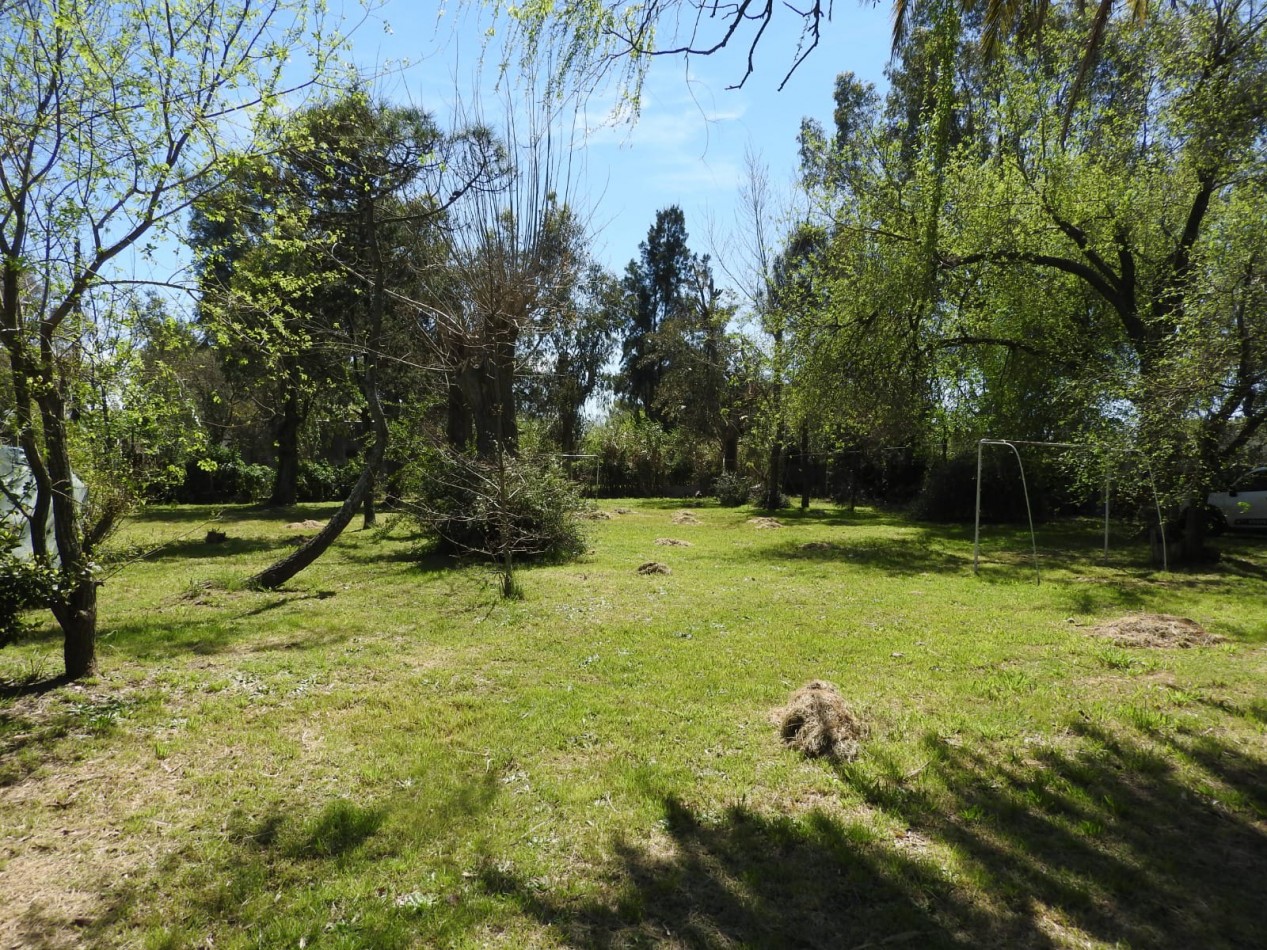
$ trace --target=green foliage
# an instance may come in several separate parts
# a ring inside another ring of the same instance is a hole
[[[342,465],[337,465],[317,459],[301,459],[299,466],[298,483],[298,500],[305,502],[316,502],[341,500],[347,497],[361,470],[361,465],[356,461],[351,461]]]
[[[751,479],[737,472],[726,472],[716,478],[714,485],[714,491],[720,504],[724,507],[737,507],[747,503],[754,489]]]
[[[0,528],[0,647],[17,642],[29,627],[23,616],[25,611],[47,605],[56,590],[58,575],[57,570],[28,556],[24,557],[14,553],[19,541],[19,531],[11,525],[3,524]]]
[[[672,488],[707,482],[717,457],[698,438],[685,430],[667,432],[658,422],[630,412],[616,411],[587,432],[583,446],[585,452],[599,457],[601,491],[607,495],[648,497],[665,493]]]
[[[184,481],[175,489],[156,496],[184,503],[202,504],[220,502],[258,502],[267,498],[273,479],[273,470],[267,465],[247,463],[236,449],[225,445],[213,445],[198,454],[197,458],[187,463]]]
[[[587,544],[579,513],[587,507],[578,490],[554,461],[504,455],[492,461],[445,449],[433,449],[409,471],[407,507],[424,530],[441,542],[442,548],[451,553],[477,556],[502,563],[510,559],[568,559],[583,553]]]

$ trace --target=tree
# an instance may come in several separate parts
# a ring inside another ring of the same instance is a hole
[[[385,330],[392,310],[409,299],[399,289],[408,274],[431,262],[408,259],[421,248],[413,232],[433,227],[448,205],[436,195],[445,166],[441,136],[428,114],[416,110],[378,105],[356,92],[302,114],[291,126],[287,144],[288,164],[296,178],[296,190],[310,201],[298,238],[306,252],[325,257],[326,267],[316,292],[304,294],[305,301],[316,304],[307,315],[317,339],[328,341],[342,359],[359,392],[366,442],[360,474],[347,498],[318,534],[251,579],[260,587],[277,588],[316,560],[345,529],[359,509],[372,521],[372,507],[367,506],[387,450],[389,426],[380,395],[380,377],[385,354]],[[455,202],[471,184],[468,180],[448,197]]]
[[[434,350],[447,376],[447,439],[452,448],[472,447],[485,462],[518,450],[516,383],[521,336],[542,321],[557,288],[574,284],[582,262],[574,253],[574,242],[563,239],[561,225],[567,217],[566,176],[555,136],[557,117],[547,105],[529,107],[523,140],[509,108],[505,142],[500,142],[488,127],[478,123],[465,133],[466,157],[460,164],[468,180],[480,182],[451,207],[445,223],[446,273],[425,300]]]
[[[583,406],[604,382],[604,370],[612,352],[623,317],[624,300],[619,281],[590,257],[583,226],[572,210],[564,206],[552,214],[550,243],[556,247],[551,256],[568,265],[560,271],[565,279],[554,281],[541,305],[542,315],[535,329],[535,344],[525,352],[526,371],[521,377],[521,405],[547,422],[550,436],[564,455],[576,454],[581,435]]]
[[[660,385],[668,367],[664,350],[657,337],[673,320],[680,320],[689,307],[688,289],[695,259],[687,244],[688,237],[683,211],[675,205],[658,211],[645,241],[639,244],[639,257],[629,262],[623,282],[628,304],[628,321],[622,340],[621,374],[618,380],[618,391],[634,407],[648,418],[660,424],[667,422],[659,394]]]
[[[218,143],[234,133],[245,146],[251,131],[229,132],[234,116],[250,119],[281,92],[279,76],[283,62],[321,31],[305,21],[303,4],[279,0],[266,6],[242,5],[230,8],[171,0],[119,4],[102,0],[16,0],[0,8],[0,193],[0,337],[7,353],[13,397],[14,430],[37,485],[37,501],[30,512],[37,559],[58,558],[63,578],[49,604],[63,631],[65,674],[74,678],[94,671],[98,596],[92,556],[120,513],[114,507],[84,509],[71,491],[71,446],[75,424],[69,397],[75,381],[74,344],[96,320],[109,319],[110,309],[97,304],[119,280],[118,263],[129,249],[144,250],[147,237],[173,224],[203,189],[216,179],[224,157]],[[56,552],[45,545],[43,526],[52,515]]]

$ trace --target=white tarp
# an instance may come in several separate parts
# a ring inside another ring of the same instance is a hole
[[[31,525],[27,516],[33,511],[36,497],[36,482],[28,467],[24,453],[19,446],[0,446],[0,479],[5,489],[0,495],[0,523],[20,528],[20,541],[13,554],[29,557],[34,553],[31,542]],[[53,561],[58,562],[52,515],[50,510],[45,529],[48,550]],[[87,491],[81,480],[72,474],[73,491],[77,501],[81,506],[86,503]]]

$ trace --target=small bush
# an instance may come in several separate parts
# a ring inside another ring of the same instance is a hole
[[[789,497],[781,492],[777,493],[773,504],[767,504],[770,500],[767,496],[767,487],[761,484],[756,484],[751,486],[748,496],[749,503],[765,510],[779,510],[788,508],[791,504]]]
[[[40,564],[32,558],[19,556],[14,553],[19,541],[19,531],[10,525],[2,525],[0,529],[0,647],[16,642],[31,626],[22,618],[25,611],[46,605],[56,590],[57,572],[54,568]]]
[[[585,535],[579,515],[586,505],[577,488],[554,463],[507,456],[501,464],[439,449],[420,462],[413,479],[415,496],[410,506],[425,530],[439,538],[444,551],[499,560],[509,555],[516,559],[562,559],[576,556],[585,550]]]
[[[727,472],[717,477],[714,486],[714,490],[720,504],[725,507],[738,507],[748,502],[753,486],[747,478],[735,472]]]
[[[221,445],[211,445],[197,458],[186,463],[184,478],[180,484],[169,490],[151,492],[151,499],[183,503],[214,503],[257,502],[267,497],[272,487],[273,471],[269,466],[245,462],[236,449]]]
[[[357,461],[352,461],[340,466],[317,460],[304,459],[300,461],[297,488],[298,500],[302,502],[318,502],[342,500],[348,496],[361,471],[361,464]]]

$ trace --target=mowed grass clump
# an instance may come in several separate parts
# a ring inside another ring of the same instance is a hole
[[[46,687],[60,651],[54,631],[0,653],[0,895],[0,946],[284,947],[881,945],[893,937],[915,946],[1251,946],[1267,926],[1259,887],[1267,872],[1266,559],[1260,543],[1231,541],[1221,564],[1201,574],[1156,574],[1129,548],[1101,563],[1095,525],[1054,528],[1040,536],[1042,583],[1036,586],[1025,535],[990,529],[981,576],[971,574],[971,531],[922,526],[871,510],[780,511],[780,531],[750,525],[754,510],[703,506],[675,525],[680,503],[629,501],[589,527],[591,553],[572,563],[521,569],[523,600],[502,601],[487,569],[433,557],[402,528],[348,533],[324,559],[281,592],[251,592],[241,582],[288,547],[290,524],[329,517],[321,505],[276,514],[238,509],[156,509],[131,523],[117,540],[121,560],[177,540],[107,579],[102,592],[102,676],[85,684]],[[785,746],[769,713],[810,679],[832,681],[868,730],[852,761],[807,758]],[[1092,635],[1098,625],[1137,613],[1187,617],[1227,641],[1172,650],[1138,648]],[[652,559],[671,573],[637,574]]]

